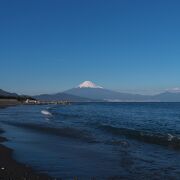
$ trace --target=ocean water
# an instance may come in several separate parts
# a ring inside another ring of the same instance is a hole
[[[46,173],[58,179],[73,179],[73,177],[84,180],[93,178],[98,179],[180,179],[180,103],[76,103],[69,105],[31,106],[31,105],[11,107],[4,109],[0,109],[0,126],[6,130],[4,135],[10,140],[4,144],[14,149],[14,158],[33,167],[37,171]]]

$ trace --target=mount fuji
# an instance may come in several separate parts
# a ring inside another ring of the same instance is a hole
[[[44,94],[36,96],[33,97],[40,100],[66,100],[76,102],[98,102],[96,101],[105,102],[155,102],[180,102],[180,92],[166,92],[155,95],[146,95],[134,94],[117,92],[112,90],[106,89],[101,86],[97,85],[94,83],[90,81],[85,81],[79,85],[78,86],[60,93],[54,94]]]
[[[97,85],[94,83],[90,81],[85,81],[75,88],[70,89],[66,91],[64,91],[64,93],[76,96],[84,97],[85,98],[89,98],[95,100],[112,101],[142,101],[146,98],[148,99],[149,96],[140,95],[136,94],[122,93],[106,89],[101,86]]]

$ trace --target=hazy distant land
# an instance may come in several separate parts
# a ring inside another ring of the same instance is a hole
[[[78,86],[74,88],[67,90],[66,91],[54,94],[44,94],[36,95],[32,97],[28,96],[21,96],[15,93],[11,93],[1,90],[0,91],[0,99],[17,99],[18,101],[22,101],[28,98],[33,99],[35,99],[45,101],[60,101],[81,102],[111,102],[180,102],[180,92],[172,92],[166,91],[162,93],[154,95],[145,95],[137,94],[123,93],[107,89],[102,87],[95,84],[90,81],[85,81]],[[15,103],[15,101],[10,100],[12,101],[2,102],[3,103]]]

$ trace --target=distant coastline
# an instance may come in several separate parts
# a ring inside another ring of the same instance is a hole
[[[30,96],[31,95],[20,95],[16,93],[12,92],[8,92],[1,89],[0,90],[0,100],[1,100],[0,104],[11,105],[22,103],[23,104],[35,104],[39,105],[46,104],[62,104],[72,102],[180,102],[180,91],[177,89],[171,90],[167,90],[159,94],[149,95],[136,94],[132,93],[120,92],[109,89],[104,88],[90,81],[85,81],[78,86],[64,91],[52,94],[42,94]]]

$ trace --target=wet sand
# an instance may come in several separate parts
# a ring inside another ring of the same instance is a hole
[[[48,180],[53,179],[48,176],[48,175],[36,173],[32,168],[24,164],[22,164],[13,159],[12,154],[13,154],[13,150],[9,148],[8,148],[1,144],[3,142],[8,140],[5,137],[1,136],[0,137],[0,179],[3,180]],[[1,135],[3,132],[1,129],[0,131]]]

